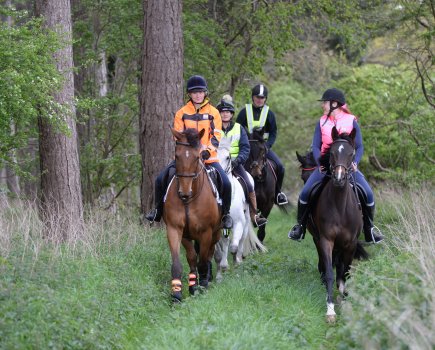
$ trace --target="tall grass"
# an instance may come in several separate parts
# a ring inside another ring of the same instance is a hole
[[[433,192],[427,191],[414,194],[394,192],[380,195],[377,222],[387,236],[384,246],[370,247],[371,260],[354,265],[349,285],[349,297],[341,309],[336,326],[328,326],[324,320],[326,292],[317,272],[317,254],[309,235],[301,244],[287,240],[287,232],[294,222],[294,217],[273,210],[267,229],[266,244],[268,252],[247,257],[240,267],[231,266],[220,285],[213,283],[206,294],[190,298],[185,291],[185,302],[175,307],[170,302],[170,256],[164,230],[144,228],[134,214],[124,213],[114,216],[107,212],[88,211],[85,232],[82,237],[70,237],[66,243],[44,237],[43,228],[33,203],[0,201],[0,349],[173,349],[302,349],[388,349],[393,348],[430,349],[434,348],[434,251],[434,198],[424,195]],[[184,270],[183,283],[187,280],[187,263],[182,255]]]
[[[344,347],[360,347],[366,349],[435,349],[435,341],[435,216],[434,212],[435,200],[431,188],[425,188],[411,193],[394,192],[387,194],[383,199],[385,204],[380,215],[386,224],[384,225],[389,237],[384,253],[375,257],[368,262],[355,268],[351,279],[350,298],[343,309],[344,326],[342,334]]]

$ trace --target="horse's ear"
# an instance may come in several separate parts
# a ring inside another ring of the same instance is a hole
[[[331,135],[332,139],[335,140],[339,137],[339,134],[335,126],[332,128]]]
[[[353,128],[349,136],[350,136],[353,141],[355,138],[356,133],[356,129],[354,128]]]
[[[205,132],[205,129],[202,129],[199,133],[198,135],[199,139],[203,139],[202,138]]]
[[[302,156],[296,151],[297,158],[300,163],[303,164],[304,164],[304,157]]]
[[[171,127],[171,131],[174,137],[178,140],[180,140],[182,137],[182,133],[178,132],[178,131]]]

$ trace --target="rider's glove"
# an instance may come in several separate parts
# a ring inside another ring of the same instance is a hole
[[[238,167],[238,166],[240,163],[238,159],[239,158],[236,158],[232,160],[231,163],[233,169]]]
[[[201,158],[204,160],[206,160],[210,158],[210,152],[207,150],[203,150],[201,153]]]

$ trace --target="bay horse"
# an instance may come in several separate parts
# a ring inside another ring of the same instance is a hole
[[[163,219],[166,225],[167,237],[172,259],[172,297],[175,302],[182,300],[182,284],[181,280],[182,268],[180,260],[180,243],[184,246],[188,263],[190,268],[190,272],[188,278],[189,292],[192,296],[198,288],[198,272],[199,276],[199,286],[207,288],[210,276],[210,267],[215,245],[221,234],[220,227],[221,215],[213,189],[212,185],[200,156],[201,148],[201,139],[205,131],[203,128],[199,133],[196,129],[187,129],[183,132],[179,132],[171,127],[171,131],[175,138],[175,175],[169,185],[165,198],[163,213]],[[192,241],[197,241],[200,249],[199,260]]]
[[[308,222],[307,226],[312,236],[317,249],[319,260],[318,268],[327,291],[327,307],[326,320],[330,323],[335,322],[336,316],[333,299],[333,286],[334,280],[333,269],[335,265],[336,271],[336,284],[341,296],[345,297],[345,281],[351,265],[354,258],[364,259],[369,256],[357,239],[363,227],[362,213],[361,208],[355,188],[350,181],[352,165],[355,153],[354,139],[355,135],[355,128],[350,135],[344,134],[339,135],[334,126],[331,133],[333,141],[327,154],[325,156],[329,161],[329,166],[332,178],[325,184],[311,213],[311,218]]]
[[[230,214],[233,221],[233,228],[227,232],[224,229],[224,234],[216,245],[214,257],[217,265],[217,270],[216,279],[219,283],[223,278],[223,274],[228,268],[228,250],[233,256],[233,261],[235,265],[242,263],[244,257],[254,252],[259,251],[264,252],[268,250],[261,244],[256,235],[250,218],[249,203],[246,198],[242,185],[232,172],[230,150],[230,139],[222,138],[218,148],[218,154],[219,162],[225,171],[231,183],[232,192]],[[252,177],[248,174],[251,184],[254,185]]]
[[[266,140],[263,139],[264,129],[262,128],[254,128],[252,134],[248,134],[250,146],[250,154],[244,166],[248,173],[253,177],[255,190],[257,201],[257,206],[264,218],[268,218],[269,215],[273,207],[275,199],[275,191],[277,179],[276,176],[276,165],[269,161],[266,156],[268,149],[267,150]],[[259,227],[257,235],[260,241],[263,242],[266,235],[266,225]],[[285,206],[278,206],[281,210],[286,211]]]

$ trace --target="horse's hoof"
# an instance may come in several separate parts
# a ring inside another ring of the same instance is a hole
[[[199,284],[200,286],[200,287],[204,288],[208,288],[209,281],[206,279],[204,280],[200,280]]]
[[[335,324],[336,320],[336,315],[326,315],[326,322],[329,324]]]
[[[172,301],[174,304],[181,303],[182,299],[182,293],[180,292],[173,292],[172,295]]]
[[[198,288],[196,284],[195,286],[189,286],[189,294],[193,296],[193,294],[194,296]]]

